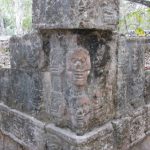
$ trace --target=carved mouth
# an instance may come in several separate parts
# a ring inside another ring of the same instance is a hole
[[[84,126],[84,119],[82,118],[83,119],[79,118],[81,119],[77,119],[77,124],[80,126]]]
[[[78,123],[79,123],[83,122],[83,118],[79,118],[77,119]]]
[[[81,75],[75,75],[75,78],[81,80],[79,79],[83,79],[85,78]]]
[[[84,119],[84,115],[80,115],[80,117],[78,114],[77,119],[78,121],[82,121]]]
[[[74,74],[75,78],[79,80],[83,80],[84,78],[84,76],[85,72],[83,71],[76,71]]]
[[[77,120],[79,121],[83,121],[85,118],[89,113],[84,113],[86,114],[78,115],[77,116]]]

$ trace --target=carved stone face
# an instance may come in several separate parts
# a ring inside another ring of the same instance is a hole
[[[80,135],[80,131],[82,135],[82,130],[86,130],[88,126],[90,117],[90,102],[88,97],[86,96],[83,97],[81,97],[75,102],[74,102],[72,110],[72,121],[73,125],[77,130],[75,131],[79,132],[78,135],[79,133]]]
[[[91,67],[90,57],[88,51],[84,49],[80,49],[76,50],[76,51],[72,53],[70,60],[70,65],[69,63],[70,67],[69,68],[72,73],[72,78],[74,85],[79,86],[85,86],[86,84],[88,75],[90,71]]]
[[[103,111],[104,107],[104,103],[102,99],[102,93],[99,91],[95,91],[93,102],[93,108],[94,114],[94,118],[100,118],[103,113],[104,109]]]

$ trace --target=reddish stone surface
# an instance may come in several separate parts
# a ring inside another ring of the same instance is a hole
[[[143,140],[144,141],[140,143],[131,149],[132,150],[150,150],[150,136],[147,137]]]

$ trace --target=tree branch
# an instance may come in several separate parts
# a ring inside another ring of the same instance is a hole
[[[129,0],[127,1],[138,3],[142,5],[144,5],[148,7],[150,7],[150,1],[146,0]]]

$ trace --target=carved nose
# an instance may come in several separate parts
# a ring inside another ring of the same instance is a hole
[[[77,115],[82,115],[83,114],[83,110],[81,109],[80,108],[77,112]]]
[[[76,63],[76,69],[81,69],[81,63],[82,62],[78,61]]]

